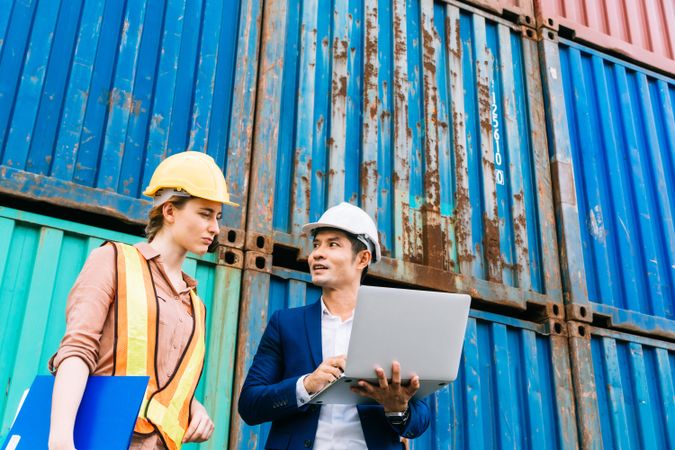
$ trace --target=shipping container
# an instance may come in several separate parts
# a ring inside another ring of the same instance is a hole
[[[464,3],[467,3],[489,11],[514,22],[530,27],[536,28],[536,21],[533,0],[460,0]]]
[[[458,378],[452,385],[429,397],[433,416],[431,426],[423,436],[411,441],[413,449],[434,449],[445,450],[453,448],[488,449],[497,448],[568,449],[577,447],[576,419],[565,323],[554,320],[539,324],[495,314],[471,310]],[[240,317],[234,404],[237,398],[262,334],[272,313],[279,309],[310,304],[319,300],[322,291],[311,284],[309,274],[274,266],[268,270],[245,270],[242,285],[242,308]],[[269,433],[269,423],[258,426],[248,426],[233,412],[231,449],[262,449]]]
[[[545,81],[550,152],[559,227],[558,232],[565,297],[570,304],[568,318],[582,321],[607,320],[606,325],[675,339],[675,186],[675,122],[673,111],[675,100],[675,79],[667,78],[567,40],[547,37],[541,43],[543,65],[542,72]]]
[[[603,449],[675,449],[675,343],[669,342],[593,327],[580,322],[568,322],[571,361],[575,388],[579,434],[584,448]]]
[[[0,413],[2,418],[0,436],[2,442],[12,422],[21,396],[37,374],[47,374],[47,361],[57,349],[65,328],[65,307],[68,293],[89,253],[106,240],[114,240],[131,244],[143,240],[138,237],[12,209],[0,207],[0,290],[2,297],[0,304],[0,377],[4,391],[0,398]],[[216,425],[213,437],[199,448],[220,449],[228,447],[228,439],[240,288],[242,260],[240,251],[224,249],[218,254],[209,254],[199,258],[192,256],[185,260],[184,270],[198,281],[198,291],[207,308],[207,356],[203,374],[195,396],[205,405]],[[233,264],[224,264],[225,259],[232,260]],[[185,448],[198,448],[192,445]]]
[[[675,74],[675,29],[672,24],[675,23],[675,2],[667,0],[534,0],[537,25],[559,32],[561,36],[583,42],[604,50],[618,53],[643,65],[649,66],[669,74]]]
[[[168,155],[188,149],[208,152],[224,170],[232,197],[241,208],[225,206],[223,223],[234,230],[243,230],[244,225],[259,35],[261,0],[228,0],[186,1],[132,0],[126,1],[12,1],[0,9],[0,192],[32,200],[38,200],[113,216],[136,223],[145,222],[150,203],[141,195],[156,165]],[[243,237],[231,236],[243,246]]]
[[[251,250],[270,252],[274,244],[300,250],[299,258],[307,257],[308,238],[300,235],[302,224],[316,220],[326,208],[345,200],[362,206],[377,222],[385,259],[370,272],[377,277],[442,290],[466,292],[479,299],[520,309],[562,302],[560,286],[540,74],[534,32],[471,7],[454,2],[361,0],[338,2],[307,0],[301,2],[267,1],[264,19],[247,230]]]

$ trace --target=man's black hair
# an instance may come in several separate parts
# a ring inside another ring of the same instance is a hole
[[[350,241],[353,255],[354,260],[360,252],[365,250],[369,250],[368,246],[358,239],[356,235],[348,232],[344,230],[337,228],[325,227],[321,227],[316,229],[312,231],[312,239],[314,239],[317,234],[322,231],[338,231],[344,233],[349,241]],[[368,264],[362,271],[360,283],[363,283],[364,280],[368,271]],[[375,255],[371,254],[371,258]]]

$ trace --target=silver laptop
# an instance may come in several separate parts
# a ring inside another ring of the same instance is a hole
[[[350,388],[361,380],[377,383],[375,368],[382,367],[390,381],[391,377],[391,363],[395,360],[401,364],[401,379],[404,384],[415,374],[419,375],[421,385],[414,398],[421,399],[455,380],[457,376],[471,300],[469,295],[437,292],[362,286],[359,290],[349,345],[345,370],[342,376],[311,397],[310,404],[351,404],[374,403],[371,399],[353,393]]]

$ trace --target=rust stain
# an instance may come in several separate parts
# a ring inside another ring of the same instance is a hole
[[[440,224],[440,213],[435,205],[423,205],[422,210],[422,215],[424,222],[424,228],[423,241],[424,253],[426,256],[425,261],[426,265],[437,268],[446,268],[444,263],[445,245],[444,233],[442,232]]]
[[[460,23],[460,19],[458,18],[455,19],[455,27],[453,32],[452,27],[452,23],[450,18],[446,18],[445,23],[446,32],[446,36],[452,36],[454,32],[455,40],[455,45],[453,49],[450,43],[448,43],[449,49],[448,49],[452,56],[458,60],[461,60],[461,48]]]
[[[455,173],[457,184],[455,194],[455,229],[458,251],[458,261],[462,266],[462,263],[470,263],[476,258],[470,247],[469,241],[471,237],[470,230],[470,199],[468,187],[468,176],[466,172],[467,168],[465,157],[465,150],[458,133],[459,124],[461,123],[457,111],[453,111],[453,132],[456,137],[454,140],[454,149],[456,165]]]
[[[371,185],[377,186],[377,180],[378,176],[377,167],[377,161],[373,160],[369,160],[362,163],[360,169],[360,180],[361,186],[365,187]],[[361,196],[361,200],[362,204],[366,204],[368,195],[368,189],[363,189]]]
[[[492,123],[490,117],[490,111],[491,107],[489,86],[483,82],[480,66],[477,66],[477,92],[479,111],[480,127],[485,136],[490,136],[492,132]]]
[[[438,164],[438,156],[437,115],[438,99],[436,81],[436,63],[435,59],[436,49],[434,44],[436,40],[435,31],[428,16],[422,12],[422,25],[423,84],[425,129],[425,144],[424,148],[426,167],[424,174],[425,202],[421,209],[421,215],[423,222],[423,232],[422,241],[425,264],[438,269],[447,269],[445,262],[445,243],[444,234],[441,229],[440,204],[440,180]]]
[[[407,40],[405,36],[402,31],[402,16],[399,14],[395,14],[394,21],[395,40],[394,45],[394,55],[399,57],[403,56],[407,54]]]
[[[334,80],[333,81],[333,90],[335,98],[345,99],[347,95],[347,75],[343,75]]]
[[[496,217],[491,220],[485,212],[483,215],[484,234],[483,241],[483,248],[485,249],[488,266],[488,276],[490,281],[501,281],[502,279],[500,267],[501,258],[498,220]]]
[[[113,88],[107,96],[105,100],[108,109],[108,113],[112,114],[114,108],[119,104],[124,111],[137,116],[141,113],[142,101],[134,98],[130,92],[123,91],[117,88]]]
[[[514,230],[516,247],[521,249],[524,257],[528,256],[528,249],[526,245],[526,238],[527,222],[523,200],[524,195],[522,190],[513,196],[516,204],[516,210],[518,213],[514,219]],[[521,262],[525,263],[528,261],[523,261]]]
[[[419,216],[420,212],[410,208],[409,204],[405,203],[403,205],[402,216],[403,230],[404,260],[418,264],[423,264],[423,256],[422,249],[420,244],[422,239],[422,227],[417,218]]]
[[[333,44],[333,59],[335,67],[344,67],[346,64],[347,56],[349,45],[347,40],[341,40],[335,37]],[[335,97],[344,99],[347,95],[347,75],[344,74],[333,80],[333,91]]]
[[[365,90],[365,108],[372,120],[377,120],[377,106],[378,102],[377,95],[377,90],[378,69],[377,65],[378,51],[377,22],[377,8],[374,8],[367,13],[366,20],[366,39],[364,76]]]

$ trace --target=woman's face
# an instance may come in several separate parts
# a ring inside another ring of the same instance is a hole
[[[219,220],[221,217],[222,206],[220,203],[199,198],[192,198],[181,209],[173,208],[171,232],[173,237],[176,242],[188,251],[198,255],[202,255],[207,252],[209,246],[219,233]]]

